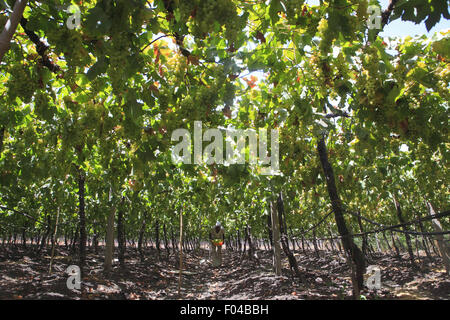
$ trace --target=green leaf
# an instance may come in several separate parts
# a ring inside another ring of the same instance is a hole
[[[93,80],[99,75],[106,72],[109,62],[107,58],[103,56],[104,57],[100,57],[97,61],[88,71],[86,75],[89,80],[91,81]]]
[[[439,41],[435,41],[432,45],[432,49],[438,54],[446,58],[446,59],[450,59],[450,38],[445,38]]]
[[[401,95],[400,96],[401,89],[396,85],[395,85],[388,94],[386,98],[386,100],[389,104],[393,104]]]
[[[429,15],[427,21],[426,19],[425,24],[428,32],[429,31],[440,21],[440,19],[441,13],[436,11],[434,11]]]
[[[86,20],[86,27],[89,32],[93,34],[106,34],[109,30],[111,28],[112,22],[109,16],[104,12],[102,8],[97,5],[97,6],[89,10]]]
[[[270,4],[269,10],[269,14],[271,21],[272,25],[276,24],[276,21],[277,23],[279,19],[278,12],[283,11],[283,8],[281,4],[280,0],[272,0]]]

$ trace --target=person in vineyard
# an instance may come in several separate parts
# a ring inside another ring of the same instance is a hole
[[[212,229],[211,229],[209,234],[210,244],[210,258],[212,262],[213,267],[217,267],[221,266],[222,262],[222,253],[221,248],[224,242],[224,228],[218,220],[216,224]]]

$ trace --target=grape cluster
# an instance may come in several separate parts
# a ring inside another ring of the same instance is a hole
[[[192,18],[195,14],[196,16],[196,11],[197,1],[180,1],[178,9],[179,9],[180,15],[180,20],[184,22],[188,21],[191,16]]]
[[[53,108],[50,103],[50,99],[47,93],[39,90],[35,95],[34,98],[34,111],[37,116],[41,119],[45,120],[49,120],[52,118],[53,112],[52,108]]]
[[[196,93],[195,100],[197,105],[202,108],[206,107],[211,108],[216,105],[217,100],[218,98],[217,89],[215,86],[211,86],[210,88],[203,86],[198,89]]]
[[[26,126],[23,130],[23,139],[26,145],[30,145],[33,143],[37,142],[37,135],[33,126]]]
[[[107,71],[109,77],[111,81],[112,86],[115,92],[123,92],[127,85],[127,73],[130,68],[129,66],[130,54],[129,50],[132,46],[131,40],[126,34],[122,33],[118,33],[113,36],[107,49],[107,53],[109,56],[109,67]],[[139,64],[142,61],[138,61]]]
[[[132,18],[131,25],[132,30],[139,30],[142,26],[144,24],[150,20],[152,17],[153,19],[153,14],[152,10],[147,8],[144,9],[140,8],[136,8],[131,15]]]
[[[381,87],[381,81],[379,75],[379,63],[380,59],[378,55],[378,49],[372,46],[368,46],[364,48],[364,52],[362,57],[363,71],[363,77],[358,79],[358,87],[365,88],[364,92],[370,104],[377,100],[376,97],[376,90]]]
[[[72,119],[71,120],[67,119],[66,123],[61,127],[61,141],[63,149],[67,149],[73,146],[80,146],[84,145],[85,139],[83,132],[83,129],[79,121]]]
[[[234,11],[233,15],[229,15],[229,19],[226,21],[225,26],[226,30],[225,31],[225,37],[230,43],[234,43],[238,38],[239,33],[245,28],[246,21],[236,15]]]
[[[195,105],[194,101],[191,95],[186,95],[183,100],[182,100],[180,105],[181,109],[186,116],[192,111]]]
[[[175,72],[173,73],[174,79],[176,83],[183,83],[186,76],[187,66],[187,59],[183,56],[179,56],[181,57],[175,58],[176,60]]]
[[[347,78],[350,71],[348,62],[347,62],[343,53],[341,52],[340,52],[334,61],[334,65],[335,65],[337,69],[339,74],[344,77]]]
[[[322,18],[319,23],[318,28],[318,32],[321,39],[319,47],[320,51],[323,55],[325,55],[331,52],[332,44],[333,41],[335,37],[334,38],[334,33],[330,30],[327,19],[326,18]]]
[[[337,74],[338,76],[334,78],[334,83],[333,85],[336,92],[338,94],[342,96],[346,94],[350,89],[348,83],[350,71],[349,66],[342,52],[340,52],[337,57],[333,61],[333,67],[337,70]]]
[[[368,16],[368,1],[366,0],[360,0],[358,4],[357,12],[357,16],[361,22],[366,23]]]
[[[172,106],[173,94],[169,89],[165,88],[161,88],[157,99],[159,106],[159,108],[161,112],[165,112]]]
[[[77,66],[80,67],[89,64],[91,60],[88,52],[83,45],[82,35],[78,31],[74,30],[70,30],[67,28],[55,28],[48,32],[47,35],[49,42],[56,46],[56,53],[63,53],[69,67],[73,67]]]
[[[224,87],[224,91],[223,96],[222,98],[226,106],[227,105],[232,105],[235,98],[236,87],[230,82],[227,82]]]
[[[310,62],[310,66],[312,69],[312,74],[314,74],[317,85],[317,89],[321,91],[323,94],[327,94],[327,86],[325,85],[331,85],[330,80],[328,75],[324,73],[324,64],[328,66],[327,60],[322,58],[321,57],[319,53],[320,52],[315,52],[311,57]]]
[[[232,0],[197,0],[195,1],[191,1],[191,4],[184,4],[180,5],[181,16],[185,18],[190,17],[194,11],[195,15],[191,25],[192,34],[196,37],[203,38],[209,33],[213,31],[217,24],[221,27],[225,25],[225,35],[228,40],[232,40],[236,39],[238,32],[242,30],[242,26],[236,10],[238,10]]]
[[[66,110],[69,110],[76,114],[78,114],[81,108],[81,105],[76,102],[72,101],[73,100],[69,97],[67,96],[64,96],[63,99]]]
[[[98,127],[98,123],[100,122],[104,112],[104,107],[100,104],[98,103],[96,104],[91,101],[90,101],[85,104],[84,108],[85,114],[82,118],[82,125],[85,129],[92,130],[96,130]]]
[[[18,64],[14,64],[9,71],[11,75],[7,83],[8,91],[8,95],[12,102],[18,97],[25,103],[29,103],[30,102],[37,87],[35,79],[33,79],[30,69],[26,65]]]
[[[288,23],[292,24],[296,24],[297,21],[299,17],[305,14],[303,10],[303,8],[304,0],[289,0],[287,1],[283,1],[283,3],[286,9],[286,16],[288,20]]]

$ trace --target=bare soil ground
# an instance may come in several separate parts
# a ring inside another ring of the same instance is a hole
[[[125,268],[120,267],[116,261],[111,274],[104,274],[102,265],[103,261],[102,249],[97,256],[89,247],[87,259],[87,266],[82,277],[81,289],[69,290],[66,285],[68,275],[65,271],[69,265],[76,264],[67,250],[62,247],[56,248],[52,274],[48,273],[50,259],[49,251],[38,255],[35,248],[24,249],[19,246],[0,247],[0,299],[175,299],[254,299],[351,299],[351,287],[348,265],[343,258],[329,252],[322,252],[319,258],[313,252],[306,254],[294,252],[304,276],[302,280],[294,277],[288,266],[287,259],[283,256],[283,276],[275,276],[272,270],[272,257],[269,251],[258,251],[258,260],[252,260],[238,252],[224,250],[223,265],[219,268],[212,268],[208,261],[208,252],[203,249],[186,253],[183,265],[182,291],[178,294],[179,256],[172,254],[168,257],[165,250],[158,256],[156,249],[146,249],[145,256],[142,260],[134,248],[128,249]],[[439,258],[429,262],[422,258],[418,269],[411,268],[406,256],[400,259],[386,254],[379,254],[369,262],[380,267],[382,288],[378,290],[365,290],[361,293],[367,299],[450,299],[450,278],[445,272]]]

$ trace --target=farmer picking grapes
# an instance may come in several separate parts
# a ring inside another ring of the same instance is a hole
[[[222,263],[222,255],[221,248],[224,242],[224,229],[220,222],[218,220],[216,224],[211,230],[209,234],[210,242],[210,259],[211,257],[213,267],[219,267]]]

